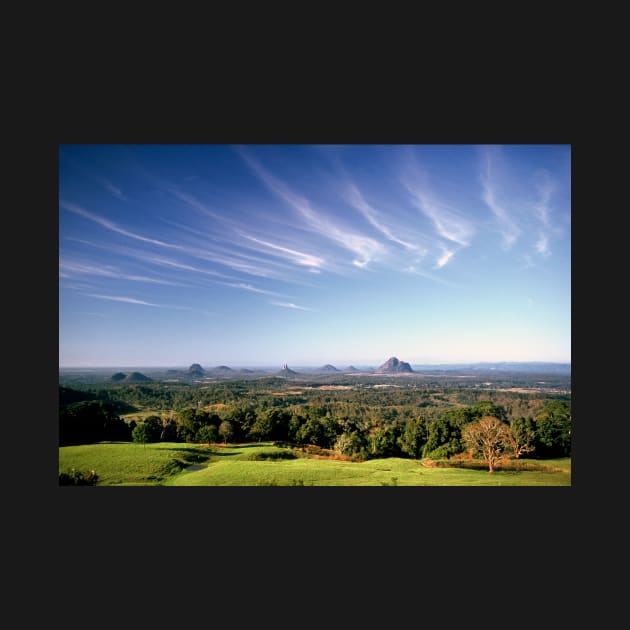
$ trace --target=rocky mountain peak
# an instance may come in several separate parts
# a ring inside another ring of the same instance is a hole
[[[409,363],[400,360],[396,357],[390,357],[387,361],[380,366],[376,371],[376,373],[392,374],[405,373],[412,373],[413,371]]]

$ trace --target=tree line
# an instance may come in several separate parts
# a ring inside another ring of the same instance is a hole
[[[431,415],[424,413],[395,413],[389,408],[363,415],[343,413],[344,405],[312,404],[263,407],[234,403],[220,414],[191,406],[148,417],[141,421],[120,419],[116,402],[93,399],[61,403],[59,421],[59,446],[109,441],[218,443],[260,441],[271,441],[299,446],[314,445],[360,460],[387,457],[419,457],[447,458],[464,452],[483,454],[488,451],[487,441],[494,442],[493,453],[542,458],[564,457],[571,455],[571,407],[565,400],[549,400],[532,415],[509,417],[505,407],[489,400],[478,401],[473,405],[437,410]],[[65,391],[63,400],[73,399]]]

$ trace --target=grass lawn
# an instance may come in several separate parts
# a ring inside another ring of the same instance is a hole
[[[301,458],[288,460],[251,461],[256,452],[282,450],[263,444],[233,446],[227,447],[211,457],[207,467],[193,472],[183,472],[166,480],[164,485],[189,486],[258,486],[262,485],[353,486],[496,486],[500,485],[519,486],[571,486],[570,459],[554,461],[552,465],[556,470],[497,471],[491,474],[484,470],[472,470],[461,468],[427,468],[420,461],[398,458],[388,458],[357,463],[343,461]],[[559,472],[557,468],[565,468],[566,472]]]
[[[77,470],[95,470],[99,477],[98,485],[160,485],[167,477],[180,472],[181,468],[207,459],[210,449],[196,444],[158,443],[144,445],[131,442],[104,442],[95,444],[59,447],[59,472],[67,472],[73,468]]]
[[[299,457],[292,459],[276,459],[282,455],[289,455],[288,449],[276,447],[269,443],[248,444],[208,447],[195,444],[169,443],[139,444],[123,442],[108,442],[90,445],[59,447],[59,472],[66,472],[73,468],[80,470],[96,470],[100,485],[117,486],[126,485],[203,486],[472,486],[571,486],[570,458],[540,461],[528,460],[541,469],[512,471],[500,470],[490,474],[485,470],[473,470],[460,468],[425,467],[420,460],[392,458],[355,462]],[[192,465],[199,469],[191,471],[185,469]]]

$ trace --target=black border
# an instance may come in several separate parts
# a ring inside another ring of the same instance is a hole
[[[230,541],[212,553],[235,553],[239,547],[251,550],[303,548],[307,540],[312,546],[309,555],[325,549],[332,567],[336,565],[334,549],[347,547],[367,553],[376,545],[386,557],[388,545],[396,549],[408,541],[406,553],[417,561],[441,563],[444,556],[451,562],[467,553],[463,543],[467,538],[496,536],[499,548],[522,538],[534,547],[540,567],[552,556],[566,560],[569,550],[564,535],[572,529],[589,474],[580,463],[587,421],[583,407],[583,356],[575,345],[576,327],[573,319],[573,363],[579,365],[573,376],[575,427],[573,485],[569,488],[167,488],[60,488],[57,484],[58,291],[58,145],[69,143],[151,143],[449,144],[571,144],[573,169],[572,250],[576,256],[575,236],[585,204],[586,178],[576,179],[576,158],[581,162],[586,151],[574,143],[574,129],[565,98],[523,99],[520,93],[498,96],[476,104],[477,93],[463,85],[433,105],[429,95],[390,89],[384,99],[374,101],[374,90],[354,94],[347,87],[342,91],[347,100],[319,85],[319,100],[313,100],[307,90],[267,100],[254,83],[229,101],[222,92],[197,104],[190,95],[173,98],[160,108],[149,93],[136,100],[98,102],[99,90],[84,95],[79,102],[67,98],[37,142],[37,161],[29,161],[29,185],[35,179],[38,231],[36,285],[42,290],[33,300],[32,312],[45,312],[34,332],[36,347],[46,349],[45,394],[33,401],[29,384],[21,399],[34,403],[37,430],[44,427],[33,449],[41,451],[29,489],[36,488],[38,519],[45,509],[47,527],[53,527],[56,543],[79,564],[86,547],[112,550],[123,548],[138,531],[147,536],[147,548],[159,548],[165,530],[196,547],[195,537],[217,540],[224,536]]]

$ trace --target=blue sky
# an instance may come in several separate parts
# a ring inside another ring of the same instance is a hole
[[[229,365],[233,367],[262,366],[379,365],[392,355],[411,363],[448,363],[490,361],[571,361],[571,147],[565,145],[59,145],[59,367]]]

